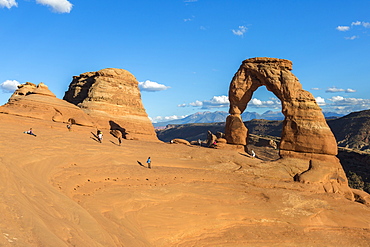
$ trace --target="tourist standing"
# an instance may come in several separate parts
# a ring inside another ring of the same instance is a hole
[[[152,158],[148,157],[147,162],[148,168],[151,169],[151,159]]]

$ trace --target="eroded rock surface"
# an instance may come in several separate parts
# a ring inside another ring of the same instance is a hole
[[[17,90],[13,94],[5,105],[0,106],[0,113],[15,115],[46,120],[51,120],[56,122],[71,123],[86,126],[94,126],[93,120],[78,107],[63,100],[57,98],[48,88],[43,82],[37,85],[29,82],[26,83],[19,85]]]
[[[242,145],[246,144],[248,132],[242,121],[240,116],[244,111],[254,92],[261,86],[266,86],[267,89],[272,92],[280,99],[282,106],[282,112],[285,117],[281,139],[280,148],[280,156],[284,158],[298,158],[310,160],[310,165],[307,171],[298,174],[297,180],[306,183],[319,184],[322,189],[327,192],[336,192],[345,194],[351,200],[353,196],[348,187],[348,182],[341,166],[338,160],[335,156],[337,153],[337,144],[333,134],[327,124],[320,108],[317,104],[312,94],[302,89],[302,86],[297,78],[291,73],[292,67],[292,62],[284,59],[270,58],[252,58],[244,61],[232,79],[229,90],[230,114],[227,119],[225,132],[228,143]]]
[[[88,72],[74,77],[63,99],[76,105],[95,120],[99,128],[115,129],[119,129],[127,134],[127,139],[140,139],[157,140],[153,125],[147,115],[141,100],[141,96],[136,78],[127,70],[109,68],[100,70],[96,72]]]

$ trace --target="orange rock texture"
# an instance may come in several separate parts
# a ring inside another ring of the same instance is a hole
[[[157,140],[153,125],[150,121],[142,103],[140,91],[138,87],[138,83],[135,77],[128,71],[121,69],[108,68],[93,72],[84,73],[78,76],[74,76],[63,99],[78,106],[86,113],[93,118],[96,123],[98,128],[114,129],[118,129],[129,139]]]
[[[280,99],[282,106],[282,112],[285,117],[281,139],[280,150],[280,156],[284,158],[298,158],[310,160],[309,169],[296,177],[300,182],[319,184],[321,188],[328,192],[337,192],[344,193],[349,197],[353,197],[347,185],[347,180],[338,159],[334,156],[337,154],[337,145],[333,134],[327,124],[321,110],[312,94],[302,89],[302,86],[297,78],[292,74],[292,62],[284,59],[270,58],[261,57],[263,58],[252,58],[244,61],[234,76],[229,87],[230,115],[227,119],[225,132],[228,143],[232,144],[245,145],[247,142],[247,131],[241,119],[240,115],[246,108],[248,103],[251,99],[254,92],[261,86],[265,86],[268,90],[272,92]]]
[[[0,106],[0,113],[15,115],[46,120],[51,120],[55,122],[62,122],[66,123],[71,122],[78,125],[89,126],[94,126],[93,120],[78,107],[63,100],[57,98],[48,88],[44,83],[36,85],[27,81],[27,83],[19,85],[18,88],[9,99],[7,104]]]

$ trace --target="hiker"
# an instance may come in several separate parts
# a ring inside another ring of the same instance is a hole
[[[254,151],[252,150],[251,151],[253,160],[254,159],[256,155]]]
[[[201,141],[202,140],[198,139],[198,145],[201,146]]]
[[[36,138],[36,134],[34,134],[32,128],[28,129],[30,130],[24,132],[24,133],[35,136]]]
[[[150,157],[148,157],[147,162],[148,168],[151,169],[151,161]]]
[[[102,143],[103,135],[102,131],[100,130],[98,130],[97,133],[98,139],[100,143]]]
[[[72,124],[68,123],[70,124],[67,124],[67,128],[70,132],[71,130]]]
[[[217,148],[217,144],[215,140],[213,143],[213,147],[212,145],[213,148]]]

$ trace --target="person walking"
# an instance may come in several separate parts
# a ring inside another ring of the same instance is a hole
[[[147,162],[148,168],[151,169],[151,159],[152,158],[148,157]]]
[[[102,143],[103,135],[102,131],[100,130],[97,131],[98,136],[97,134],[99,142]]]
[[[253,160],[254,159],[256,155],[254,151],[252,150],[251,151]]]

